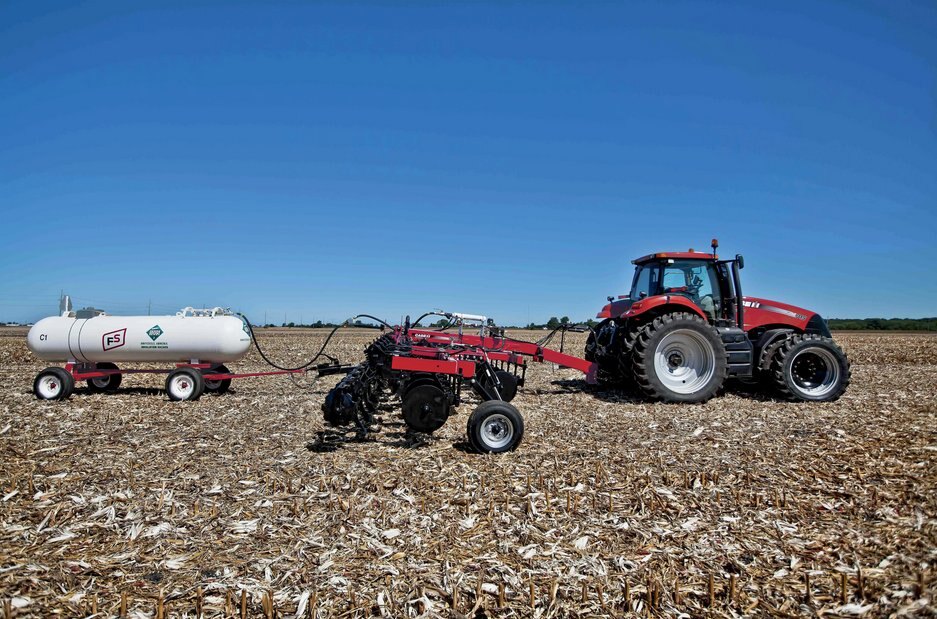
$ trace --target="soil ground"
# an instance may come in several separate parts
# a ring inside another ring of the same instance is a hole
[[[788,403],[737,388],[700,406],[649,403],[631,394],[588,387],[577,372],[534,363],[514,403],[525,417],[526,433],[518,451],[496,457],[472,454],[465,442],[465,419],[477,403],[468,398],[444,427],[431,436],[410,436],[391,405],[382,411],[383,429],[363,442],[325,427],[319,407],[335,376],[301,389],[284,377],[236,380],[228,394],[178,404],[166,400],[160,375],[127,376],[118,394],[100,396],[80,387],[67,402],[36,401],[31,391],[34,375],[46,365],[28,353],[23,329],[0,329],[0,614],[7,608],[18,617],[117,615],[124,595],[131,616],[194,616],[198,605],[207,617],[240,612],[241,594],[252,617],[276,606],[279,616],[417,616],[619,616],[631,612],[655,616],[934,615],[933,567],[937,556],[937,336],[899,334],[835,334],[852,361],[852,385],[841,400],[827,404]],[[306,358],[322,344],[326,331],[290,329],[258,333],[269,354],[285,363]],[[374,331],[351,331],[339,335],[331,351],[344,360],[358,359]],[[262,371],[266,368],[254,350],[232,370]],[[568,351],[582,351],[582,337],[567,340]],[[534,340],[544,333],[518,331],[512,336]]]

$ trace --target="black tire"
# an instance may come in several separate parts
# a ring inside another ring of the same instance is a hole
[[[169,374],[165,382],[165,388],[168,396],[171,401],[193,401],[199,399],[203,393],[205,385],[201,372],[193,368],[184,367],[176,369]]]
[[[87,385],[89,390],[94,393],[112,393],[116,391],[122,382],[122,374],[112,374],[105,377],[87,379]],[[119,370],[118,366],[109,362],[100,362],[95,365],[95,369],[100,370]]]
[[[500,453],[514,450],[521,442],[524,432],[524,424],[522,416],[514,406],[498,399],[481,403],[469,417],[466,430],[469,443],[476,452],[483,453]]]
[[[51,367],[44,370],[37,375],[34,381],[33,390],[34,395],[39,399],[46,400],[63,400],[70,397],[74,389],[74,378],[70,373],[62,368],[55,367]]]
[[[727,355],[725,347],[717,331],[699,316],[685,312],[663,314],[641,327],[634,342],[632,364],[635,383],[647,397],[665,402],[676,403],[698,403],[707,401],[719,392],[728,375]]]
[[[204,388],[204,392],[216,395],[221,395],[227,392],[230,387],[232,379],[212,380],[206,380],[203,376]],[[209,370],[203,371],[203,374],[211,374],[220,373],[227,374],[231,372],[225,365],[219,365]]]
[[[408,389],[402,403],[403,418],[406,424],[411,430],[424,433],[431,433],[443,426],[448,418],[450,406],[447,395],[441,388],[430,384],[421,384]]]
[[[518,379],[513,373],[502,370],[495,370],[498,379],[501,384],[501,388],[499,394],[502,401],[509,402],[515,398],[518,388]],[[494,384],[487,384],[486,388],[494,391]]]
[[[850,382],[851,376],[850,364],[844,352],[831,338],[814,334],[794,334],[785,339],[772,355],[770,375],[773,385],[781,397],[794,401],[835,401],[844,393]]]

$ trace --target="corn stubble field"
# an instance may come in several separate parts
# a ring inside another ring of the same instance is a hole
[[[650,404],[625,394],[587,388],[577,372],[534,364],[515,403],[526,419],[526,435],[518,452],[483,457],[466,451],[465,424],[471,400],[434,436],[410,436],[390,408],[383,413],[383,430],[364,443],[325,430],[319,407],[335,376],[301,390],[285,377],[237,380],[228,395],[181,403],[166,401],[160,376],[128,376],[117,395],[93,395],[80,388],[68,402],[41,402],[30,393],[33,376],[45,366],[26,350],[23,330],[0,330],[0,616],[141,616],[487,616],[935,616],[932,570],[937,553],[937,337],[919,335],[839,334],[853,366],[853,385],[839,402],[824,405],[787,403],[733,389],[703,406]],[[284,361],[306,358],[322,343],[326,331],[274,330],[259,334],[269,353]],[[374,331],[342,333],[332,350],[344,360],[357,359]],[[236,371],[266,369],[253,350]],[[534,339],[543,333],[515,332],[516,337]],[[581,351],[581,335],[569,349]]]

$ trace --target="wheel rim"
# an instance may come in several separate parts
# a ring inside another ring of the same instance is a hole
[[[57,377],[49,375],[51,376],[45,376],[40,379],[38,385],[38,389],[43,398],[48,399],[53,399],[61,393],[62,389],[62,383]]]
[[[481,428],[481,437],[487,447],[491,449],[497,449],[510,444],[514,434],[514,425],[504,414],[493,414],[484,421]]]
[[[837,360],[831,352],[821,348],[810,348],[799,351],[791,360],[790,371],[791,380],[795,389],[802,394],[813,397],[822,397],[834,390],[839,381],[840,372]]]
[[[111,381],[111,376],[104,376],[106,377],[101,377],[90,379],[96,388],[103,389],[107,388]]]
[[[194,381],[189,376],[181,375],[173,378],[170,383],[170,387],[174,394],[183,400],[188,399],[194,391]]]
[[[680,329],[667,334],[660,342],[655,352],[654,361],[656,373],[662,384],[671,391],[681,394],[690,394],[698,392],[709,383],[715,373],[715,351],[703,335],[689,329]]]

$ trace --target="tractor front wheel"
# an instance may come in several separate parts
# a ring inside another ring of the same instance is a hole
[[[727,377],[727,355],[724,344],[716,331],[703,319],[693,314],[681,312],[659,316],[639,329],[633,349],[632,365],[636,384],[645,395],[656,400],[675,403],[697,403],[707,401],[719,391]]]
[[[851,374],[849,361],[841,348],[830,338],[814,334],[796,334],[790,336],[775,350],[771,359],[770,376],[779,394],[786,399],[809,401],[834,401],[841,396],[849,385]]]

